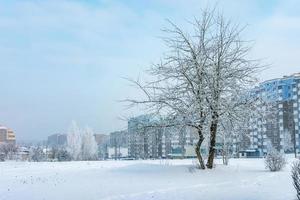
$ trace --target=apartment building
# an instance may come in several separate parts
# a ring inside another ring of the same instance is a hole
[[[109,158],[118,159],[126,157],[128,157],[128,132],[126,131],[116,131],[109,134],[109,141],[108,156]]]
[[[258,118],[252,119],[252,124],[249,128],[250,133],[250,137],[240,142],[243,143],[241,150],[256,151],[261,156],[267,153],[269,148],[273,147],[282,152],[290,152],[299,151],[299,139],[300,117],[300,72],[289,76],[285,76],[281,78],[269,80],[261,83],[259,86],[254,89],[254,94],[264,100],[264,104],[258,106],[261,114]]]
[[[98,157],[103,160],[104,159],[105,159],[109,157],[108,155],[109,155],[108,151],[109,141],[109,135],[105,134],[94,134],[96,142],[98,146]]]
[[[15,144],[16,142],[16,137],[14,131],[4,126],[1,126],[0,124],[0,143],[8,143]]]
[[[163,135],[162,128],[158,125],[159,120],[155,119],[155,117],[151,115],[143,115],[133,118],[128,121],[128,152],[129,156],[136,159],[140,159],[155,158],[166,156],[162,153],[166,150],[163,151],[163,146],[165,147],[163,139]]]
[[[197,141],[197,135],[195,131],[188,127],[166,127],[163,119],[158,118],[157,116],[151,115],[142,115],[134,118],[131,118],[128,122],[128,153],[130,157],[137,159],[157,158],[176,157],[195,157],[194,148]]]
[[[67,143],[67,134],[54,134],[49,136],[48,135],[47,141],[47,145],[51,147],[62,147],[66,145]]]

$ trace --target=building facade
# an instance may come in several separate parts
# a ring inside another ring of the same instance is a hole
[[[128,151],[129,157],[137,159],[152,159],[172,157],[196,157],[194,147],[197,141],[197,134],[191,129],[187,127],[169,127],[162,124],[165,124],[163,119],[160,119],[153,115],[143,115],[133,118],[128,121]]]
[[[108,156],[109,158],[118,159],[128,157],[128,132],[126,131],[116,131],[109,134],[109,141]]]
[[[14,131],[4,126],[1,126],[0,124],[0,143],[6,143],[15,144],[16,142],[16,137]]]
[[[257,87],[254,90],[256,96],[263,99],[264,103],[258,106],[258,108],[260,115],[252,120],[251,126],[249,127],[250,137],[244,139],[240,142],[241,146],[240,150],[243,151],[256,152],[261,156],[267,153],[268,149],[275,148],[279,151],[289,153],[296,151],[299,152],[299,140],[300,118],[300,73],[289,76],[285,76],[282,78],[274,79],[263,82]]]
[[[172,146],[171,140],[172,132],[172,128],[161,127],[161,120],[156,117],[157,116],[151,115],[142,115],[134,118],[131,118],[128,122],[128,151],[129,157],[137,159],[149,159],[164,158],[172,152],[171,146]]]
[[[67,134],[54,134],[49,136],[48,135],[47,141],[47,145],[51,147],[61,147],[66,146],[67,142]]]
[[[97,143],[98,147],[98,155],[99,159],[103,160],[108,158],[109,156],[108,152],[109,142],[109,135],[103,134],[94,134],[96,143]]]

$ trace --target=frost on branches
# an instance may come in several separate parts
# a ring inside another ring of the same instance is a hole
[[[195,19],[191,24],[193,32],[189,33],[185,31],[170,21],[170,28],[164,31],[167,35],[164,40],[169,50],[161,60],[161,62],[153,66],[149,71],[152,81],[144,82],[131,80],[143,93],[145,98],[136,100],[128,99],[133,105],[141,104],[146,105],[147,112],[155,112],[173,119],[182,119],[175,122],[170,121],[171,125],[187,126],[196,129],[199,138],[195,148],[195,150],[201,169],[212,168],[216,149],[216,139],[220,133],[219,129],[223,116],[230,117],[230,123],[235,123],[243,117],[239,114],[247,112],[249,105],[253,102],[253,98],[240,98],[255,84],[256,78],[256,73],[260,67],[258,61],[247,58],[251,48],[247,42],[241,39],[241,33],[242,29],[229,21],[224,19],[223,15],[213,10],[204,10],[200,19]],[[202,145],[205,138],[209,139],[209,150],[207,163],[205,164],[200,151]]]
[[[76,122],[74,121],[73,121],[68,131],[67,140],[67,150],[71,156],[72,158],[72,160],[81,160],[81,151],[82,145],[81,132]]]
[[[82,136],[82,159],[85,160],[95,160],[97,157],[97,153],[98,149],[97,144],[95,140],[94,134],[92,130],[93,129],[87,128],[84,130],[84,134]]]
[[[75,121],[73,121],[69,129],[68,135],[67,138],[67,150],[70,155],[72,158],[72,160],[93,160],[97,159],[98,152],[98,148],[93,131],[89,128],[87,128],[83,130],[80,129]]]
[[[288,153],[293,152],[294,148],[294,144],[292,139],[292,135],[290,131],[287,129],[285,129],[283,133],[283,146],[284,152]]]
[[[295,162],[294,161],[292,168],[292,174],[293,184],[296,190],[297,194],[297,199],[300,200],[300,162],[299,160]]]
[[[279,152],[274,148],[272,148],[267,154],[266,158],[265,159],[265,164],[266,168],[273,172],[276,171],[280,171],[286,164],[286,160],[283,154]]]

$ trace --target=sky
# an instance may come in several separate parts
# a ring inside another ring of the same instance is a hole
[[[127,128],[127,122],[123,119],[143,113],[140,108],[128,109],[120,100],[130,97],[138,97],[140,93],[123,78],[136,78],[143,75],[146,69],[161,58],[166,49],[161,38],[163,34],[162,29],[168,26],[166,19],[171,20],[184,29],[189,29],[187,21],[200,16],[201,9],[209,5],[217,5],[227,18],[241,25],[247,25],[243,35],[245,39],[253,41],[252,55],[270,66],[260,74],[260,79],[265,80],[291,74],[300,71],[300,0],[221,0],[217,1],[197,0],[90,0],[83,1],[55,0],[0,0],[0,92],[1,96],[0,105],[0,124],[10,127],[15,131],[17,140],[21,141],[44,140],[49,135],[56,133],[66,133],[71,121],[76,120],[80,127],[91,126],[96,133],[110,134],[110,132]]]

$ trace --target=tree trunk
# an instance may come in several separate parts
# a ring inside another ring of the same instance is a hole
[[[205,169],[205,166],[204,161],[201,154],[200,149],[201,146],[203,141],[204,141],[204,137],[202,132],[203,131],[199,130],[198,129],[199,139],[196,146],[195,150],[200,166],[201,169]]]
[[[228,154],[228,149],[226,144],[224,144],[223,147],[222,153],[223,165],[228,165],[228,159],[229,161]]]
[[[218,121],[218,114],[215,112],[214,112],[212,117],[212,121],[210,127],[210,141],[209,154],[206,166],[208,167],[206,168],[212,169],[213,167],[213,163],[215,155],[216,138],[217,129]]]

